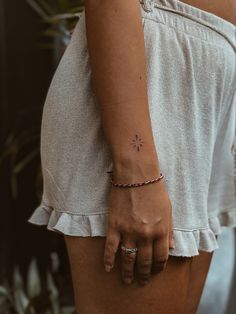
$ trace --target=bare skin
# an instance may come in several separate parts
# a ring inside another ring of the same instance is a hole
[[[158,314],[195,314],[199,303],[213,253],[199,251],[200,255],[189,258],[185,258],[170,256],[164,271],[153,274],[148,285],[142,287],[135,279],[131,285],[127,285],[122,282],[120,274],[121,272],[122,258],[119,250],[116,260],[114,268],[109,274],[104,270],[103,263],[103,255],[105,240],[103,237],[78,237],[78,238],[66,236],[66,243],[69,254],[70,265],[74,289],[74,296],[77,314]]]
[[[86,23],[88,43],[92,73],[92,83],[101,111],[101,115],[105,135],[110,145],[113,161],[114,180],[121,182],[139,182],[143,180],[160,176],[159,162],[154,142],[148,105],[146,71],[146,62],[143,30],[141,19],[140,3],[136,1],[117,0],[89,1],[85,5],[87,17]],[[139,282],[146,283],[150,275],[152,265],[158,269],[164,269],[168,257],[169,247],[173,246],[172,229],[172,219],[171,204],[163,179],[157,183],[139,188],[125,189],[112,188],[109,198],[109,221],[104,254],[104,267],[108,270],[113,267],[120,240],[126,247],[138,247],[139,253],[137,258]],[[129,283],[133,280],[135,255],[123,255],[122,275],[125,282]]]
[[[211,259],[212,253],[200,252],[201,255],[190,258],[169,256],[169,249],[174,246],[172,226],[172,207],[164,181],[162,180],[157,183],[138,188],[126,189],[112,188],[109,197],[108,233],[106,237],[75,237],[65,236],[72,274],[76,306],[78,314],[113,313],[163,313],[190,314],[195,313],[200,298]],[[92,86],[96,96],[100,110],[104,132],[110,145],[114,165],[113,173],[116,182],[137,182],[160,176],[160,170],[158,158],[158,149],[154,143],[148,106],[145,49],[139,2],[123,0],[87,0],[85,4],[88,47],[92,74]],[[233,12],[234,1],[214,1],[214,5],[206,4],[204,0],[194,1],[186,2],[215,14],[217,13],[227,20],[236,22]],[[118,249],[121,241],[127,247],[138,247],[137,254],[126,255]]]

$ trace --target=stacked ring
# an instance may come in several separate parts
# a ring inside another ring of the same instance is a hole
[[[121,248],[125,253],[126,254],[136,253],[138,249],[139,248],[127,248],[123,245],[121,245]]]

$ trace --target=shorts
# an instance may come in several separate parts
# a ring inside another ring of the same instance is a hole
[[[140,1],[140,8],[142,16],[147,62],[148,96],[152,128],[161,171],[167,179],[166,184],[172,205],[175,248],[169,250],[169,255],[178,256],[191,256],[198,255],[200,250],[211,252],[218,248],[216,236],[221,233],[223,227],[236,227],[235,153],[236,149],[236,38],[236,27],[228,21],[210,13],[176,0],[158,0]],[[69,44],[57,68],[49,88],[42,115],[40,151],[43,179],[43,193],[41,202],[27,221],[39,225],[46,225],[49,230],[68,235],[85,237],[106,236],[108,211],[107,200],[111,185],[109,175],[105,172],[112,170],[112,160],[108,144],[103,133],[99,110],[91,85],[91,75],[86,38],[85,11],[83,10],[73,33]]]

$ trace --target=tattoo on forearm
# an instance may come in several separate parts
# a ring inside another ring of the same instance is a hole
[[[144,142],[136,133],[135,137],[130,144],[135,148],[135,150],[139,152],[141,147],[142,147]]]

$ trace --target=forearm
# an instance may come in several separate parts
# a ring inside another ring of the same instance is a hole
[[[147,171],[148,175],[152,173],[158,173],[159,169],[158,159],[154,142],[149,111],[147,92],[146,61],[143,30],[140,11],[140,5],[138,0],[129,1],[125,0],[87,0],[85,4],[86,16],[86,25],[88,46],[92,75],[92,84],[101,112],[102,123],[105,135],[110,145],[114,164],[116,169],[122,169],[126,167],[132,170]]]

